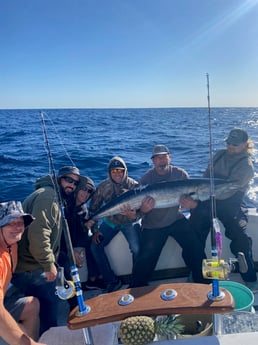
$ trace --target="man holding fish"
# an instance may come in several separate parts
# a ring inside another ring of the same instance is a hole
[[[137,257],[140,249],[140,236],[139,229],[132,224],[136,218],[136,210],[126,207],[119,209],[117,213],[112,215],[107,215],[99,226],[94,217],[92,219],[96,222],[92,228],[93,238],[91,247],[93,255],[98,266],[100,272],[106,285],[106,291],[111,292],[117,290],[121,287],[122,283],[118,277],[114,273],[111,267],[104,249],[116,235],[121,231],[127,240],[132,255],[133,265]],[[101,182],[97,187],[90,204],[90,214],[92,214],[98,210],[101,206],[107,204],[125,193],[126,191],[131,190],[138,186],[138,182],[128,176],[128,172],[127,167],[124,161],[121,157],[116,156],[111,159],[108,165],[108,178]]]
[[[180,201],[183,195],[191,195],[192,199],[204,201],[210,199],[210,178],[189,179],[187,172],[178,167],[171,165],[171,157],[168,148],[164,145],[158,145],[153,148],[152,159],[154,166],[140,180],[141,186],[136,186],[114,197],[107,199],[105,204],[99,208],[100,204],[92,209],[91,218],[94,221],[104,218],[105,219],[123,214],[128,216],[132,220],[141,218],[142,225],[140,253],[134,261],[132,287],[142,286],[147,284],[155,267],[163,247],[167,240],[168,236],[172,236],[179,244],[182,248],[182,255],[185,262],[192,272],[193,280],[197,282],[209,283],[202,277],[202,260],[206,258],[203,247],[198,236],[194,232],[186,218],[179,211],[179,207]],[[220,200],[226,198],[228,193],[235,191],[237,187],[234,182],[228,181],[221,179],[214,179],[214,188],[217,196]],[[99,240],[98,232],[95,236],[96,244]]]
[[[141,249],[133,269],[133,277],[131,287],[138,287],[147,285],[150,280],[158,260],[163,247],[168,239],[168,236],[172,236],[182,248],[182,256],[186,264],[191,271],[194,282],[203,283],[210,283],[202,277],[202,261],[206,258],[204,250],[197,236],[190,226],[188,221],[179,211],[179,205],[170,206],[161,208],[155,208],[155,200],[151,195],[147,195],[143,200],[140,209],[142,217],[142,242]],[[189,178],[187,172],[181,168],[171,165],[171,156],[168,147],[164,145],[158,145],[153,148],[151,159],[153,160],[154,167],[146,172],[140,180],[141,185],[152,185],[156,183],[185,180]]]
[[[246,272],[240,272],[241,276],[247,287],[254,291],[258,291],[258,286],[256,272],[252,256],[252,240],[247,233],[247,227],[248,217],[242,212],[243,199],[250,182],[254,175],[254,169],[252,161],[253,143],[249,138],[247,132],[241,128],[235,128],[230,131],[228,136],[225,140],[227,147],[218,151],[213,158],[212,166],[214,178],[220,178],[227,179],[235,182],[237,188],[228,192],[225,199],[216,201],[216,214],[218,218],[224,226],[225,230],[225,236],[231,240],[230,248],[233,254],[237,257],[239,252],[244,253],[247,267]],[[210,211],[211,206],[209,201],[194,200],[189,196],[180,198],[182,206],[191,210],[191,214],[190,221],[191,225],[196,232],[202,243],[203,248],[205,248],[207,238],[211,227]],[[210,164],[204,173],[204,177],[210,177]]]

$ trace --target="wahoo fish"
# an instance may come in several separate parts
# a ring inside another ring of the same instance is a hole
[[[210,199],[211,186],[211,182],[209,178],[194,178],[168,182],[162,182],[144,186],[128,191],[107,203],[96,212],[89,218],[95,221],[102,218],[119,214],[124,207],[129,207],[136,210],[140,208],[143,200],[146,196],[150,196],[155,200],[155,204],[154,208],[161,208],[174,207],[179,205],[179,198],[183,195],[188,195],[197,200],[204,201]],[[235,182],[222,179],[213,178],[214,186],[214,190],[215,198],[219,200],[225,199],[230,196],[236,191],[238,187]]]

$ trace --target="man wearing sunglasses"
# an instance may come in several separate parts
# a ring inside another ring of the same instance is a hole
[[[140,246],[140,238],[139,229],[132,224],[136,219],[136,210],[124,209],[120,214],[105,218],[98,229],[97,223],[92,228],[93,233],[92,251],[106,286],[106,291],[111,292],[117,290],[121,287],[122,283],[114,273],[110,265],[104,249],[117,234],[120,230],[128,242],[134,264],[139,252]],[[100,183],[97,187],[90,204],[90,214],[92,214],[105,204],[115,198],[127,191],[133,189],[138,186],[138,182],[128,176],[128,172],[127,167],[124,161],[121,157],[116,156],[111,159],[108,165],[108,178]]]
[[[83,290],[104,289],[103,282],[91,250],[91,234],[89,230],[94,222],[89,220],[89,213],[87,203],[93,195],[96,189],[93,180],[86,176],[80,175],[80,182],[75,191],[75,202],[67,217],[71,240],[76,264],[80,271],[81,285]],[[67,253],[67,248],[64,237],[62,234],[61,249],[58,260],[60,266],[64,267],[64,272],[66,279],[72,280],[69,259]],[[78,305],[77,296],[67,299],[71,310]],[[85,274],[88,278],[87,282],[85,277],[83,281]]]
[[[252,256],[252,241],[246,232],[248,217],[243,211],[244,204],[243,199],[250,182],[254,175],[254,169],[251,156],[253,151],[253,142],[249,139],[246,131],[240,128],[235,128],[230,131],[228,136],[225,140],[227,147],[218,151],[213,158],[213,172],[215,178],[221,178],[231,180],[239,185],[238,191],[230,191],[226,199],[216,201],[216,214],[218,218],[224,226],[225,230],[225,234],[231,241],[230,247],[233,254],[237,256],[238,252],[244,252],[248,268],[247,273],[241,273],[242,279],[249,288],[254,291],[258,288],[255,268]],[[181,197],[181,204],[184,208],[191,209],[191,213],[190,222],[198,235],[205,249],[206,240],[210,230],[211,225],[210,220],[210,201],[198,202],[189,197]],[[203,177],[210,177],[210,166],[208,166]]]
[[[56,261],[59,253],[63,222],[59,202],[56,194],[60,192],[65,205],[71,204],[74,199],[74,192],[80,181],[80,173],[78,168],[73,166],[65,166],[59,170],[56,184],[52,175],[43,176],[36,181],[35,186],[35,191],[27,197],[23,203],[23,207],[24,211],[33,215],[36,219],[30,226],[26,228],[23,236],[18,246],[19,261],[12,279],[12,283],[17,287],[21,289],[25,295],[30,295],[38,298],[40,302],[40,334],[52,327],[57,326],[58,310],[58,298],[55,293],[56,289],[56,282],[57,274]]]

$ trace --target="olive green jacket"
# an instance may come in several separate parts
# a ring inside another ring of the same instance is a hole
[[[27,197],[23,203],[23,207],[24,211],[31,214],[36,218],[27,229],[26,228],[21,240],[18,244],[18,262],[16,270],[16,273],[33,270],[41,268],[46,272],[50,271],[53,266],[54,265],[59,253],[60,241],[62,230],[62,226],[63,222],[53,182],[51,176],[47,175],[36,181],[35,186],[35,191]]]

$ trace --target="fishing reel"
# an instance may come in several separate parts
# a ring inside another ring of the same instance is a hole
[[[73,281],[69,281],[65,280],[64,275],[64,268],[62,267],[58,267],[58,272],[56,282],[56,294],[60,299],[65,300],[69,299],[75,296],[76,294],[76,290]]]
[[[217,260],[211,259],[207,259],[203,260],[202,270],[203,276],[204,278],[209,279],[223,280],[227,280],[228,278],[229,273],[239,272],[242,273],[246,273],[248,268],[247,265],[246,261],[245,256],[242,252],[238,252],[237,258],[229,258],[228,262],[222,259]]]

